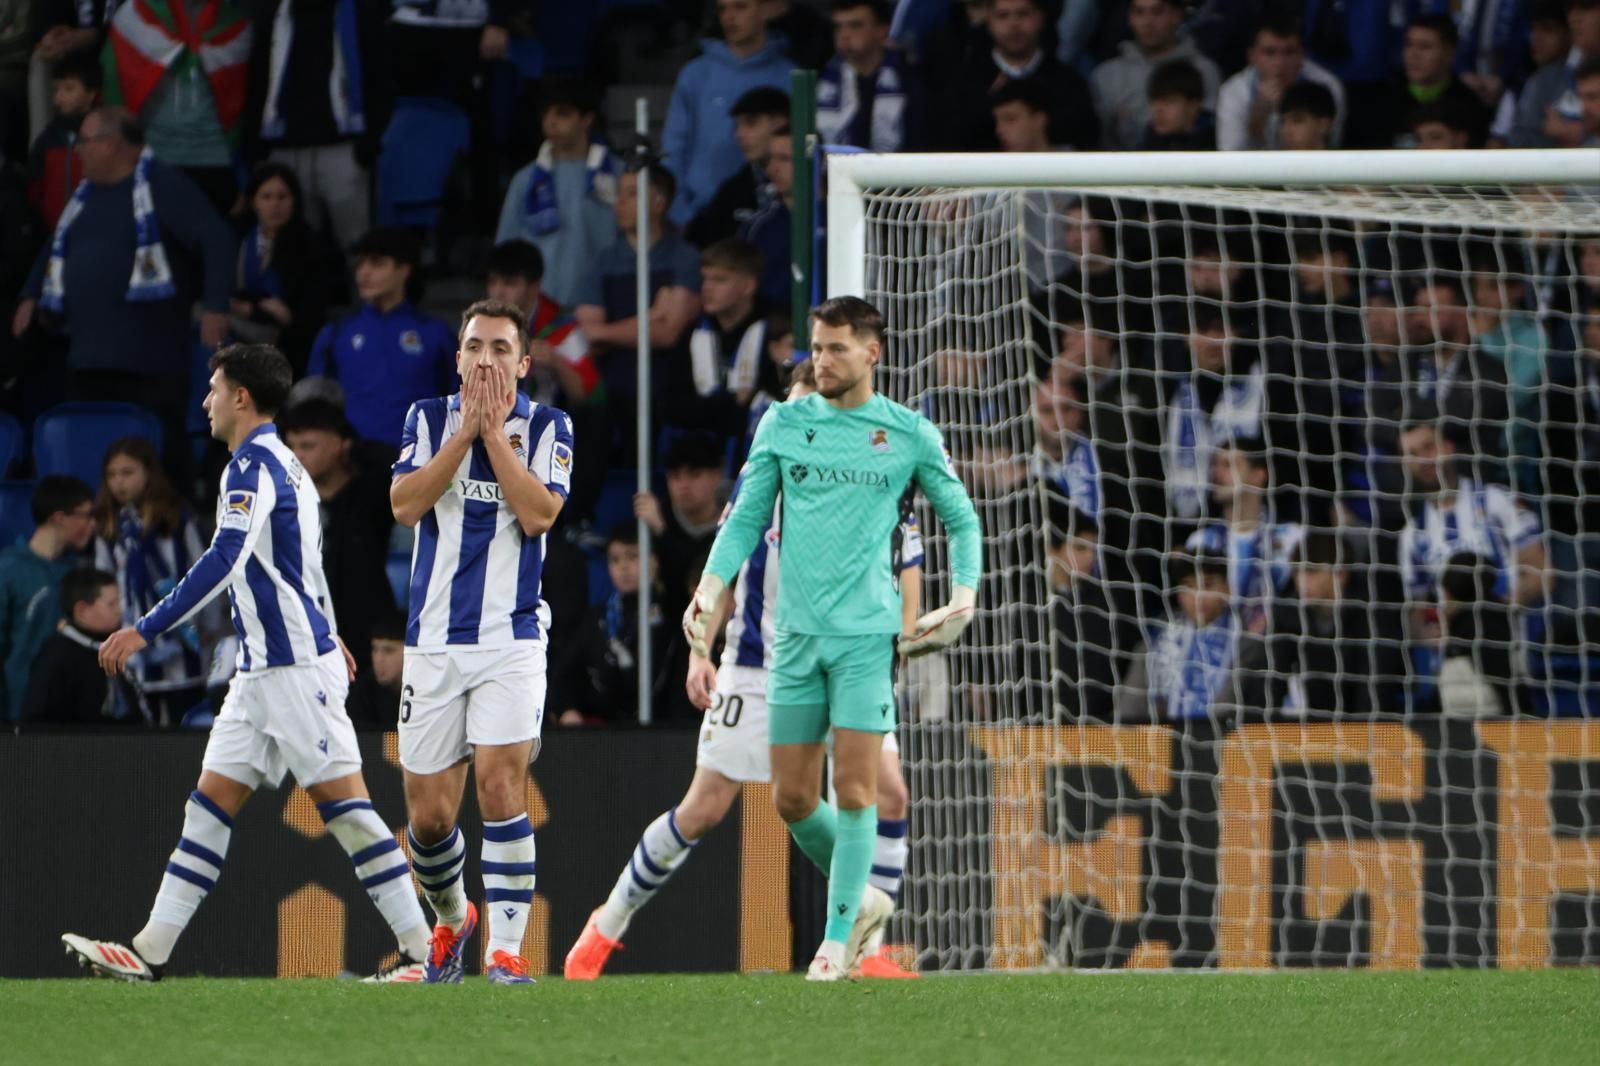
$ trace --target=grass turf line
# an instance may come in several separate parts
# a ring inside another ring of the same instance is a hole
[[[119,1064],[428,1064],[509,1056],[545,1063],[865,1063],[968,1064],[1269,1063],[1591,1063],[1600,1061],[1600,970],[1520,972],[1434,971],[1422,973],[1306,972],[1265,975],[964,976],[837,986],[806,985],[798,976],[638,976],[575,985],[548,978],[532,989],[491,987],[476,978],[459,987],[373,986],[331,981],[178,979],[147,987],[88,980],[0,981],[0,1063],[33,1066]]]

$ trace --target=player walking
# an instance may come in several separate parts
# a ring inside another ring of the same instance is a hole
[[[213,354],[206,407],[213,437],[226,442],[233,453],[222,478],[215,535],[209,547],[174,590],[133,625],[117,631],[100,646],[99,662],[109,675],[122,671],[132,654],[191,617],[226,587],[240,647],[235,677],[209,736],[197,787],[188,800],[181,837],[168,862],[148,922],[128,945],[64,934],[67,950],[97,974],[141,982],[158,980],[179,936],[219,877],[230,842],[233,819],[255,789],[276,786],[288,771],[311,796],[331,834],[350,855],[361,883],[398,939],[403,961],[376,976],[380,981],[419,981],[428,952],[429,929],[410,882],[404,854],[367,796],[355,733],[343,707],[355,664],[339,639],[321,565],[319,499],[300,463],[278,437],[271,421],[290,391],[291,370],[285,357],[268,345],[235,345]]]
[[[567,956],[564,970],[567,980],[596,980],[633,917],[686,861],[696,845],[727,816],[744,783],[770,780],[766,691],[773,637],[773,612],[778,586],[780,529],[775,511],[753,552],[743,564],[732,596],[725,592],[709,632],[728,620],[721,668],[692,651],[686,684],[691,702],[707,711],[697,751],[695,774],[681,802],[655,819],[647,828],[605,903],[593,913]],[[890,898],[897,892],[906,856],[905,790],[892,731],[886,735],[877,798],[880,817],[872,867],[874,884]],[[896,531],[892,553],[903,602],[901,616],[905,632],[911,632],[919,612],[922,548],[914,517],[908,515]],[[788,398],[792,403],[814,392],[813,366],[807,361],[797,365]],[[870,955],[861,963],[864,976],[915,977],[888,959]]]
[[[759,426],[741,477],[741,491],[715,542],[683,624],[693,651],[706,658],[708,632],[725,586],[757,544],[782,484],[782,531],[786,561],[780,581],[767,692],[775,804],[799,847],[829,876],[826,935],[808,971],[807,980],[844,980],[891,911],[884,896],[863,893],[869,877],[877,818],[874,804],[883,738],[895,725],[891,671],[902,609],[890,565],[890,536],[899,518],[899,502],[913,476],[950,534],[953,571],[951,603],[919,619],[913,634],[898,638],[899,651],[913,656],[953,643],[972,618],[981,566],[980,530],[971,502],[949,465],[939,433],[922,415],[874,394],[870,373],[881,355],[885,327],[880,311],[857,297],[828,299],[812,311],[812,353],[819,393],[773,407]],[[823,742],[831,726],[834,737],[836,808],[820,797]]]
[[[535,887],[535,836],[527,814],[525,782],[529,763],[537,756],[546,689],[545,653],[550,614],[540,595],[545,534],[559,514],[571,485],[573,432],[567,414],[532,401],[516,388],[530,366],[525,318],[513,304],[485,299],[464,312],[457,363],[462,384],[458,395],[416,402],[408,413],[390,495],[397,521],[416,528],[399,725],[400,758],[405,778],[413,868],[438,919],[426,968],[428,981],[460,982],[464,970],[463,951],[479,920],[461,882],[465,847],[457,820],[471,758],[483,827],[481,862],[489,924],[486,977],[497,984],[532,983],[521,946]]]

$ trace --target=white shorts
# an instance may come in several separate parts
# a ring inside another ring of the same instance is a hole
[[[724,664],[718,670],[713,706],[705,713],[697,747],[696,767],[715,771],[732,780],[742,782],[766,782],[770,780],[770,754],[766,689],[768,672],[761,668]],[[883,750],[898,754],[899,747],[895,731],[884,734]],[[831,756],[832,736],[830,732],[827,743]]]
[[[743,782],[766,782],[770,780],[770,766],[766,688],[768,671],[760,668],[724,664],[718,671],[713,706],[705,714],[697,748],[696,767],[715,771],[732,780]]]
[[[335,649],[312,663],[235,674],[221,709],[212,726],[202,766],[252,789],[277,786],[289,772],[300,786],[308,787],[361,771],[361,758],[354,731],[345,709],[348,682],[343,654]]]
[[[510,648],[479,649],[439,652],[405,651],[399,721],[399,752],[402,767],[415,774],[438,773],[470,757],[474,746],[506,746],[533,740],[530,761],[537,757],[546,695],[546,662],[544,645],[526,641]]]

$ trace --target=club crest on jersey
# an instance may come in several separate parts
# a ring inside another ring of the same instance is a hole
[[[229,490],[224,498],[222,514],[219,520],[219,527],[225,529],[248,530],[253,510],[255,492],[240,490]]]
[[[886,429],[878,428],[871,431],[869,437],[870,445],[875,452],[886,453],[891,452],[891,447]]]
[[[365,343],[365,338],[364,334],[356,333],[351,338],[351,346],[354,351],[361,351]]]
[[[400,336],[399,343],[401,348],[406,354],[413,355],[421,354],[423,348],[420,333],[414,329],[404,331]]]
[[[520,433],[513,433],[509,435],[508,441],[514,452],[518,457],[525,457],[522,437]]]

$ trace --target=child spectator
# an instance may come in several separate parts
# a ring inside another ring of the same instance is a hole
[[[1091,520],[1098,537],[1101,508],[1100,467],[1089,424],[1089,390],[1086,372],[1064,366],[1062,371],[1048,375],[1036,383],[1034,393],[1035,450],[1029,464],[1031,477],[1044,483],[1046,492]]]
[[[1151,72],[1149,83],[1148,123],[1140,149],[1155,151],[1191,151],[1216,149],[1216,133],[1212,117],[1205,109],[1205,83],[1198,69],[1186,60],[1170,60]]]
[[[116,577],[100,569],[80,569],[65,574],[60,592],[61,623],[40,647],[27,683],[20,716],[25,723],[92,724],[116,721],[139,722],[139,717],[119,715],[121,679],[111,680],[98,663],[99,643],[124,624]]]
[[[328,291],[332,284],[322,250],[304,215],[302,189],[296,172],[282,162],[268,161],[254,167],[247,186],[248,228],[243,232],[238,256],[237,285],[231,302],[230,331],[241,342],[274,344],[286,356],[296,377],[304,376],[312,344],[325,323]]]
[[[570,646],[571,658],[560,671],[561,676],[552,686],[558,699],[553,705],[563,708],[558,721],[566,726],[632,721],[637,717],[638,695],[639,589],[642,581],[636,523],[629,521],[619,525],[609,533],[606,545],[607,569],[614,589],[604,602],[590,608],[579,625],[579,637]],[[666,654],[670,633],[666,618],[675,617],[662,602],[661,583],[657,580],[659,555],[651,555],[652,604],[648,624],[656,676],[653,687],[658,699],[663,695],[668,677]]]
[[[1230,713],[1240,701],[1236,673],[1240,648],[1240,628],[1229,598],[1226,557],[1204,548],[1192,553],[1177,553],[1171,561],[1176,573],[1172,596],[1176,606],[1169,620],[1158,628],[1141,653],[1135,656],[1118,702],[1117,716],[1122,722],[1214,720]]]
[[[1461,150],[1472,146],[1473,129],[1470,114],[1462,108],[1458,100],[1440,98],[1411,106],[1408,115],[1410,136],[1402,146],[1423,150]]]
[[[416,400],[448,394],[454,389],[456,338],[444,324],[418,310],[408,293],[419,265],[420,249],[414,235],[397,227],[371,230],[351,249],[356,262],[355,279],[362,306],[356,313],[324,327],[315,339],[307,374],[333,378],[341,385],[356,433],[364,440],[381,442],[398,450],[407,411]]]
[[[1149,83],[1154,69],[1170,61],[1183,60],[1200,73],[1204,90],[1203,103],[1207,109],[1215,108],[1220,77],[1216,64],[1201,52],[1182,29],[1187,9],[1182,0],[1129,0],[1126,16],[1132,39],[1123,42],[1117,55],[1094,68],[1090,82],[1101,133],[1101,147],[1112,150],[1137,148],[1148,126]]]
[[[1261,20],[1248,53],[1250,65],[1224,82],[1219,91],[1217,108],[1218,148],[1227,151],[1281,148],[1278,127],[1278,106],[1286,90],[1303,79],[1323,84],[1335,98],[1336,113],[1330,144],[1339,145],[1343,114],[1343,88],[1336,76],[1305,56],[1301,25],[1290,13],[1274,12]]]
[[[766,304],[757,293],[763,266],[761,253],[753,244],[735,239],[716,242],[701,254],[701,302],[704,313],[689,337],[689,350],[694,389],[700,401],[693,423],[714,430],[725,438],[743,439],[747,431],[751,406],[764,396],[764,404],[782,394],[777,370],[766,356]]]
[[[26,542],[0,551],[0,708],[12,722],[19,717],[29,674],[40,647],[53,631],[60,617],[59,586],[66,574],[77,565],[78,558],[67,553],[85,551],[94,536],[93,495],[88,485],[71,476],[53,475],[41,479],[32,496],[31,509],[36,529]]]
[[[990,94],[989,99],[994,121],[994,134],[1002,152],[1042,152],[1054,150],[1049,133],[1049,101],[1044,86],[1031,79],[1007,82]]]
[[[1163,454],[1169,511],[1174,517],[1194,522],[1203,515],[1210,490],[1213,452],[1218,442],[1237,436],[1262,437],[1266,404],[1265,373],[1254,346],[1233,337],[1225,325],[1221,310],[1212,303],[1196,301],[1188,341],[1192,372],[1179,378],[1166,405]]]
[[[1407,134],[1415,132],[1415,120],[1409,122],[1409,129],[1404,126],[1412,109],[1420,104],[1449,102],[1448,110],[1466,129],[1466,147],[1482,148],[1487,140],[1492,115],[1484,100],[1456,75],[1459,34],[1455,21],[1449,12],[1419,15],[1406,30],[1401,77],[1392,85],[1385,109],[1387,118],[1396,124],[1390,139],[1394,148],[1412,147]]]
[[[98,105],[102,75],[99,61],[93,52],[78,52],[66,56],[55,64],[51,73],[51,98],[56,114],[33,142],[29,159],[29,201],[47,228],[53,229],[83,176],[82,164],[74,150],[80,124],[85,116]]]
[[[1278,109],[1278,123],[1279,147],[1285,150],[1326,150],[1332,148],[1331,139],[1337,115],[1337,104],[1332,94],[1324,85],[1310,81],[1301,81],[1284,90]]]
[[[586,338],[575,317],[545,290],[545,259],[537,245],[521,239],[505,240],[492,249],[486,266],[488,298],[510,302],[522,310],[528,323],[530,368],[520,387],[539,403],[558,407],[571,413],[589,398],[599,378]]]
[[[733,236],[757,213],[764,209],[772,198],[765,171],[770,141],[778,129],[788,127],[790,107],[788,95],[778,88],[763,86],[744,92],[729,110],[734,126],[734,136],[746,163],[723,183],[712,198],[694,217],[685,230],[685,238],[700,248]]]
[[[121,620],[115,628],[137,621],[174,588],[204,551],[205,545],[194,517],[168,479],[153,445],[145,438],[129,437],[114,442],[105,454],[102,484],[94,506],[94,566],[113,575],[120,599]],[[129,669],[136,674],[144,708],[154,725],[177,725],[188,710],[203,699],[207,667],[205,635],[192,623],[159,637],[132,658]],[[209,611],[196,620],[207,630],[220,628],[222,619]]]
[[[722,491],[725,478],[725,450],[718,440],[701,432],[680,435],[668,450],[664,463],[667,483],[668,507],[664,512],[659,499],[651,492],[638,493],[634,499],[635,516],[644,519],[655,537],[653,558],[660,558],[660,579],[667,589],[662,607],[670,618],[677,618],[687,605],[688,590],[692,588],[687,579],[696,562],[706,554],[715,535],[724,500]]]
[[[323,400],[308,399],[287,408],[277,419],[280,436],[301,463],[316,488],[320,503],[322,561],[339,631],[361,671],[368,667],[367,655],[373,624],[396,609],[385,566],[394,519],[389,503],[389,470],[364,461],[354,450],[354,431],[341,409]]]
[[[599,255],[618,238],[614,205],[623,163],[605,144],[594,140],[596,109],[593,90],[582,82],[556,80],[545,87],[540,120],[544,141],[535,159],[513,175],[503,203],[496,238],[500,243],[516,240],[529,241],[538,249],[547,267],[545,290],[556,303],[570,305]]]
[[[357,729],[391,731],[397,728],[401,697],[406,619],[403,613],[393,611],[378,618],[371,627],[368,655],[370,667],[359,671],[350,688],[346,706],[350,719]]]

